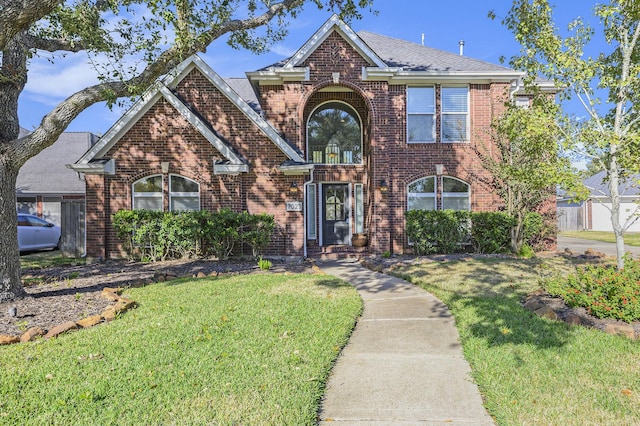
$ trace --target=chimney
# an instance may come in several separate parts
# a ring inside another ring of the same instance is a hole
[[[462,56],[464,52],[464,48],[465,42],[464,40],[460,40],[459,43],[459,55]]]

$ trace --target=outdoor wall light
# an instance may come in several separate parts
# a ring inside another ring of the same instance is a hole
[[[162,173],[164,173],[165,174],[169,172],[169,167],[170,163],[168,162],[161,162],[161,167]]]
[[[379,189],[381,192],[385,193],[387,192],[389,188],[386,180],[384,179],[382,179],[379,184]]]
[[[298,192],[299,189],[297,184],[296,182],[292,182],[289,188],[290,193],[294,194]]]

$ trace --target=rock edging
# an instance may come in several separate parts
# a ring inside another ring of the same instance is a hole
[[[624,336],[630,339],[636,340],[640,339],[640,322],[629,323],[612,319],[600,319],[592,316],[583,308],[572,308],[567,305],[562,298],[553,296],[548,293],[543,289],[539,289],[527,295],[521,302],[523,307],[527,310],[541,317],[553,320],[562,321],[568,324],[588,327],[602,331],[608,334]]]
[[[107,307],[101,314],[88,317],[75,322],[70,321],[57,325],[49,330],[45,330],[40,327],[33,327],[29,329],[20,336],[0,335],[0,345],[4,345],[32,341],[38,338],[48,339],[56,337],[64,333],[75,330],[92,327],[104,322],[109,322],[115,319],[119,315],[135,307],[136,303],[134,300],[120,296],[125,289],[121,287],[114,288],[106,287],[101,291],[101,296],[116,303]]]

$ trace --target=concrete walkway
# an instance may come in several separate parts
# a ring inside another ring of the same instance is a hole
[[[403,280],[369,270],[354,260],[318,262],[324,272],[338,277],[352,284],[359,292],[364,302],[363,315],[331,373],[320,414],[321,425],[458,425],[495,425],[484,408],[477,386],[471,382],[469,365],[463,357],[455,322],[445,305],[429,293]]]

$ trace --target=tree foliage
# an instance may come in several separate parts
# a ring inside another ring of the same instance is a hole
[[[477,152],[485,169],[490,172],[491,178],[483,180],[498,193],[503,201],[506,212],[515,219],[511,229],[511,249],[515,254],[521,250],[525,235],[525,225],[527,214],[537,210],[551,197],[555,196],[556,188],[560,187],[580,198],[586,198],[586,191],[580,182],[579,177],[566,156],[561,155],[560,144],[562,133],[557,118],[558,107],[546,95],[536,96],[530,108],[517,107],[511,103],[507,104],[505,112],[491,124],[491,135],[492,145],[498,149],[494,152],[488,147],[479,148]]]
[[[20,264],[17,241],[15,187],[18,171],[27,160],[55,142],[59,136],[82,111],[97,102],[113,103],[120,99],[139,95],[156,80],[192,54],[205,51],[214,40],[228,34],[228,43],[237,48],[245,48],[257,53],[267,51],[271,44],[286,37],[288,22],[308,6],[333,10],[346,20],[360,17],[360,10],[372,7],[373,0],[0,0],[0,302],[24,295],[20,279]],[[71,94],[43,117],[39,126],[26,136],[19,138],[18,102],[28,78],[30,61],[37,56],[46,56],[53,72],[56,62],[66,55],[83,51],[99,73],[99,83]]]
[[[624,234],[630,223],[620,223],[620,199],[619,184],[639,172],[640,140],[638,133],[639,113],[637,107],[640,94],[640,52],[638,46],[640,35],[640,4],[635,0],[610,0],[606,3],[594,5],[593,12],[600,24],[598,32],[579,17],[567,24],[566,32],[561,32],[553,17],[553,8],[547,0],[514,0],[511,8],[502,23],[512,31],[522,47],[520,53],[509,60],[512,67],[528,72],[527,86],[535,90],[535,78],[546,77],[563,89],[560,94],[561,99],[575,99],[583,106],[587,120],[576,120],[565,115],[562,128],[566,147],[596,163],[598,169],[606,171],[611,203],[611,220],[616,239],[619,269],[623,268]],[[605,41],[608,50],[592,55],[587,54],[591,43],[597,36]]]

